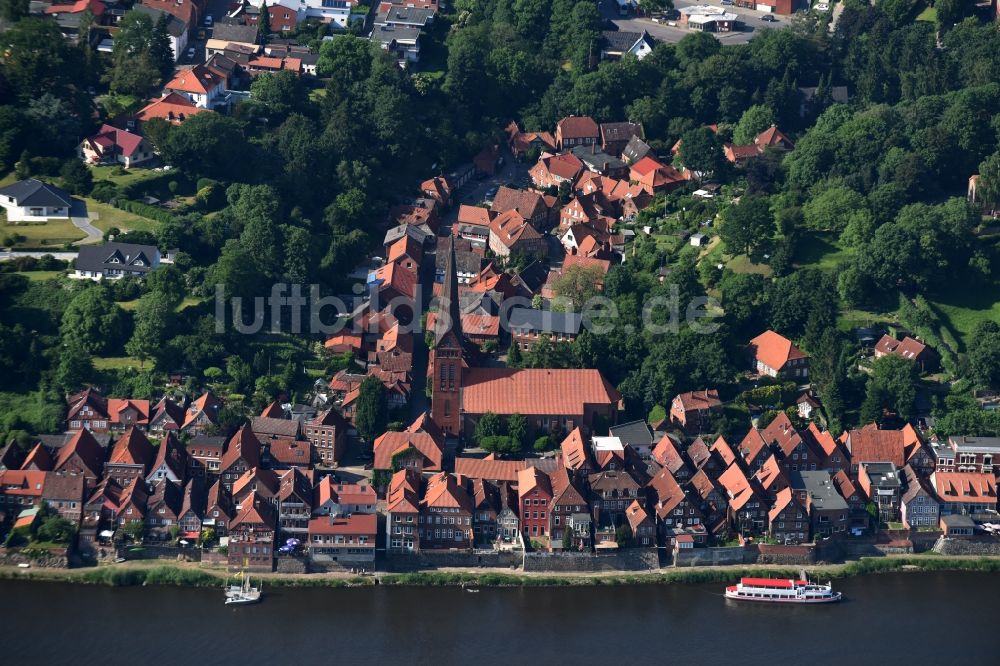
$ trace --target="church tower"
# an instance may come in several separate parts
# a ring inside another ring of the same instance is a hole
[[[461,429],[461,393],[464,369],[468,367],[469,347],[462,332],[460,307],[454,243],[454,238],[449,235],[445,267],[444,282],[434,328],[434,339],[429,361],[431,372],[428,379],[432,384],[431,417],[447,436],[459,436]]]

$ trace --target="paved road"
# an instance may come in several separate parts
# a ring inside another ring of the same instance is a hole
[[[726,33],[711,33],[724,45],[748,43],[763,27],[777,29],[788,25],[789,17],[775,15],[777,22],[769,23],[760,21],[760,17],[769,13],[733,6],[723,6],[718,2],[699,2],[695,0],[675,0],[674,5],[676,9],[698,5],[708,4],[720,7],[740,16],[746,28],[742,31]],[[670,43],[676,43],[693,31],[679,27],[673,27],[663,23],[654,22],[650,19],[637,17],[619,18],[617,5],[614,0],[599,0],[599,6],[602,16],[616,24],[619,30],[637,32],[646,31],[655,39]]]
[[[75,199],[70,219],[75,226],[86,234],[86,237],[74,243],[76,245],[99,243],[103,238],[103,232],[99,229],[91,224],[91,219],[96,219],[96,215],[88,212],[85,202]]]
[[[5,261],[9,261],[18,257],[28,256],[36,258],[40,258],[46,255],[50,255],[59,260],[67,261],[77,258],[78,252],[55,252],[33,251],[20,251],[0,250],[0,262]]]

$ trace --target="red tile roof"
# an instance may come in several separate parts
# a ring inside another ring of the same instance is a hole
[[[563,139],[568,138],[598,138],[600,135],[600,131],[596,122],[590,116],[571,116],[562,119],[557,123],[557,127],[559,134]]]
[[[542,238],[541,233],[519,213],[512,209],[500,214],[490,222],[490,231],[497,236],[502,244],[508,247],[513,247],[516,243],[521,241],[536,240]]]
[[[916,361],[923,355],[926,350],[926,345],[908,336],[901,341],[897,340],[889,335],[884,335],[878,342],[874,349],[876,356],[887,355],[896,355],[906,359]]]
[[[567,468],[575,471],[587,466],[588,460],[588,451],[583,438],[583,434],[581,428],[577,425],[560,444],[563,463]]]
[[[428,479],[425,495],[422,503],[427,507],[440,508],[455,508],[471,513],[474,509],[472,499],[464,487],[459,483],[454,475],[445,472],[441,472]]]
[[[392,477],[387,494],[387,512],[406,512],[415,513],[419,511],[420,505],[421,476],[418,471],[411,469],[398,470]]]
[[[285,437],[277,437],[268,441],[270,457],[276,462],[283,465],[303,467],[311,466],[312,452],[312,444],[308,441],[303,441]]]
[[[746,476],[738,465],[732,464],[726,471],[722,473],[718,479],[719,484],[726,490],[730,500],[730,505],[733,510],[738,511],[751,499],[755,496],[754,490]]]
[[[662,519],[667,517],[686,497],[684,492],[674,478],[670,471],[664,468],[648,483],[649,487],[653,490],[655,499],[655,511],[658,517]]]
[[[380,290],[391,287],[404,296],[411,299],[415,298],[417,281],[415,273],[394,263],[390,263],[381,267],[375,271],[375,275],[376,279],[381,281],[380,286]]]
[[[858,491],[847,475],[843,470],[838,470],[832,477],[832,481],[840,494],[845,500],[849,500],[852,496],[856,495]]]
[[[721,401],[717,389],[707,389],[700,391],[694,391],[678,394],[675,399],[679,401],[683,411],[708,410],[721,405]]]
[[[208,109],[198,107],[188,99],[179,94],[171,92],[158,99],[153,100],[136,114],[136,119],[142,123],[153,118],[161,118],[170,122],[176,124],[193,115],[204,112],[214,112]]]
[[[374,548],[377,528],[377,518],[375,514],[354,514],[344,517],[338,517],[322,516],[314,518],[309,521],[308,530],[309,535],[331,535],[354,536],[365,536],[369,537],[368,545]]]
[[[783,145],[790,149],[794,149],[794,143],[782,132],[773,125],[771,127],[761,132],[755,139],[755,145],[762,147],[766,147],[770,146]]]
[[[959,472],[947,472],[935,471],[931,476],[937,496],[942,502],[978,504],[982,504],[986,508],[996,509],[997,501],[997,494],[996,479],[992,473]]]
[[[775,370],[780,370],[790,361],[809,357],[796,347],[791,341],[772,330],[768,330],[751,340],[750,346],[755,359],[762,362],[769,367]]]
[[[316,504],[320,505],[330,500],[342,505],[370,505],[374,506],[377,502],[377,496],[373,487],[367,483],[343,484],[334,481],[328,476],[323,478],[316,487]]]
[[[461,456],[455,458],[454,467],[457,475],[473,479],[483,479],[488,481],[517,483],[520,472],[528,468],[528,463],[524,461],[506,460],[497,460],[491,456],[487,458],[470,458]]]
[[[225,83],[224,79],[213,71],[203,65],[199,64],[182,70],[168,83],[164,86],[164,90],[185,92],[195,94],[206,94]]]
[[[519,498],[522,498],[534,490],[538,490],[543,494],[551,498],[553,494],[550,476],[544,472],[535,467],[527,467],[518,472],[517,482]]]
[[[854,464],[865,462],[890,462],[897,468],[903,467],[909,457],[910,450],[918,450],[921,444],[920,438],[909,424],[901,430],[883,430],[878,428],[877,424],[871,423],[859,429],[850,431],[848,440],[851,457]]]
[[[254,468],[260,465],[261,444],[248,425],[244,425],[239,430],[230,440],[221,461],[221,469],[224,470],[230,467],[241,458],[245,460],[249,468]]]
[[[34,469],[38,471],[49,471],[53,469],[54,465],[54,461],[48,449],[39,441],[25,459],[21,466],[22,470]]]
[[[768,443],[764,438],[760,430],[752,428],[743,439],[738,447],[739,453],[747,464],[751,463],[758,456],[762,450],[768,449]]]
[[[154,459],[156,454],[152,445],[146,436],[139,430],[133,427],[128,429],[116,442],[107,464],[136,465],[141,465],[147,468]]]
[[[728,443],[722,436],[719,436],[710,448],[711,451],[719,456],[725,465],[732,465],[737,459],[737,457]]]
[[[138,149],[143,141],[142,137],[111,125],[103,124],[95,135],[90,136],[87,140],[107,147],[116,146],[124,156],[128,157],[134,154]]]
[[[76,432],[67,444],[60,449],[54,462],[53,471],[63,471],[65,466],[69,464],[74,455],[78,456],[82,464],[93,477],[100,479],[105,451],[89,431],[81,430]]]
[[[458,213],[458,222],[461,224],[468,224],[488,227],[495,214],[491,210],[477,206],[472,206],[461,203]]]
[[[432,470],[440,470],[443,458],[443,441],[437,438],[430,432],[423,428],[412,431],[408,427],[407,431],[397,432],[389,431],[377,438],[374,443],[374,469],[392,469],[392,460],[394,456],[412,448],[424,456],[426,469]],[[414,428],[415,423],[409,427]],[[422,419],[417,420],[423,423]]]
[[[284,411],[278,401],[273,401],[260,413],[260,417],[280,419],[284,418]]]
[[[552,415],[583,415],[587,405],[618,405],[622,399],[620,393],[604,379],[597,369],[534,369],[474,368],[467,372],[463,381],[463,410],[470,414],[481,414],[489,411],[497,414]]]

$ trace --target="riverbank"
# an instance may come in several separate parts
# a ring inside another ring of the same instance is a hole
[[[260,574],[254,576],[264,580],[266,586],[309,588],[352,588],[378,585],[402,587],[426,586],[538,587],[697,584],[730,582],[741,577],[798,577],[801,568],[776,565],[697,567],[614,574],[560,573],[512,573],[508,570],[444,570],[403,573],[379,573],[367,577],[321,574]],[[24,580],[44,582],[64,582],[115,587],[136,586],[219,587],[231,576],[225,572],[188,565],[135,561],[124,564],[80,569],[21,569],[13,567],[0,567],[0,580]],[[861,575],[915,571],[949,571],[1000,572],[1000,557],[948,557],[932,555],[918,555],[863,559],[846,563],[806,567],[807,575],[816,580],[838,579]]]

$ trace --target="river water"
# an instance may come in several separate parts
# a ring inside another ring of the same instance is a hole
[[[906,573],[860,577],[835,582],[847,599],[840,604],[805,606],[747,604],[721,598],[721,585],[661,585],[608,587],[483,589],[477,594],[454,588],[266,589],[263,604],[238,608],[224,606],[221,590],[178,588],[114,588],[11,581],[0,581],[4,612],[0,621],[0,664],[240,664],[458,664],[508,664],[526,661],[555,664],[839,664],[1000,664],[997,604],[1000,576],[969,573]]]

